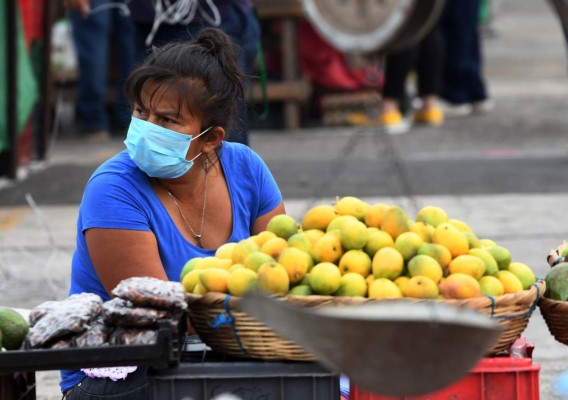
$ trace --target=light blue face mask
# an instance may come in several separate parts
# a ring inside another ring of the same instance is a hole
[[[126,140],[124,141],[130,157],[135,164],[150,177],[163,178],[177,178],[187,173],[193,165],[193,161],[203,153],[200,153],[189,161],[185,158],[189,149],[191,141],[208,132],[212,127],[208,128],[196,136],[182,134],[138,118],[133,117],[128,130]]]

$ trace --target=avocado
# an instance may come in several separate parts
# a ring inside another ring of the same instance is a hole
[[[555,300],[565,301],[568,300],[568,262],[562,262],[551,268],[545,277],[546,289],[545,297]]]
[[[3,346],[6,350],[15,350],[20,348],[29,330],[28,322],[18,313],[10,308],[0,306],[0,329]]]

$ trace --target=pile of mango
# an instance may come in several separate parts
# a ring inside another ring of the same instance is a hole
[[[198,294],[218,292],[239,296],[256,289],[269,294],[312,295],[323,295],[380,298],[464,299],[482,296],[498,296],[528,289],[536,281],[534,272],[525,263],[513,262],[510,250],[487,238],[478,238],[472,229],[463,221],[449,217],[443,208],[431,205],[422,207],[412,219],[400,206],[380,203],[370,204],[355,196],[339,197],[334,204],[317,205],[307,211],[300,222],[288,215],[278,215],[271,219],[265,231],[236,243],[227,243],[217,249],[215,256],[190,259],[183,268],[180,280],[187,292]]]

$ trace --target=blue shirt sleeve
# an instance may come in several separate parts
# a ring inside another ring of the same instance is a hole
[[[81,216],[82,228],[83,232],[88,229],[93,228],[108,228],[132,230],[151,231],[150,227],[148,223],[147,208],[141,201],[140,188],[136,187],[128,180],[119,175],[110,173],[103,173],[94,177],[89,182],[85,190],[81,206],[82,211]]]
[[[267,166],[260,156],[256,153],[251,151],[251,157],[253,164],[257,166],[257,170],[256,175],[258,180],[259,198],[259,206],[257,216],[257,218],[271,211],[279,205],[282,201],[282,196],[278,186],[275,180]]]

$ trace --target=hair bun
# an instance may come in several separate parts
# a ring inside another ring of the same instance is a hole
[[[221,30],[213,28],[206,28],[201,31],[196,39],[196,43],[205,49],[213,53],[221,53],[228,50],[233,48],[233,43],[229,36]]]

